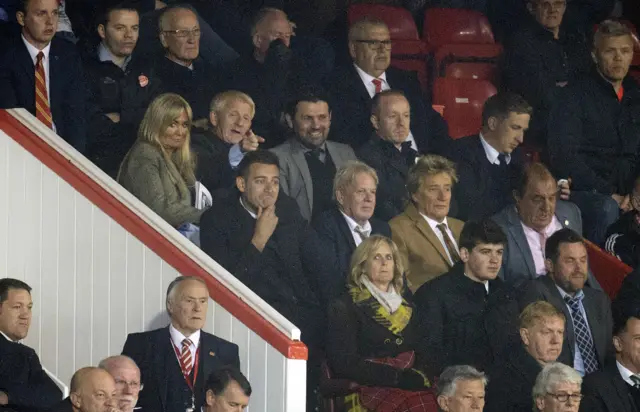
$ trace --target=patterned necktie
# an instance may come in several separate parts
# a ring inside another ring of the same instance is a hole
[[[375,89],[375,94],[377,94],[381,92],[382,90],[382,81],[379,79],[376,78],[372,80],[373,85],[374,83]]]
[[[354,230],[358,235],[360,237],[361,241],[363,241],[369,237],[371,232],[366,230],[360,226],[356,226],[354,229]]]
[[[35,67],[35,94],[36,118],[49,128],[53,130],[53,123],[49,104],[46,80],[46,76],[43,62],[44,54],[41,50],[37,55],[37,59]]]
[[[454,245],[452,240],[448,234],[447,230],[447,226],[443,223],[436,226],[440,231],[442,235],[444,240],[445,246],[450,256],[454,265],[460,261],[460,257]]]
[[[582,313],[581,306],[582,295],[572,298],[566,295],[565,301],[569,306],[571,310],[571,315],[577,344],[583,359],[585,374],[588,374],[597,370],[599,366],[595,351],[594,344],[585,319]]]
[[[182,342],[182,349],[180,358],[181,360],[181,364],[183,368],[183,374],[186,376],[190,376],[192,369],[193,365],[193,361],[190,348],[192,342],[186,337]]]
[[[636,375],[630,375],[630,379],[633,383],[635,385],[633,385],[636,389],[640,389],[640,376]]]

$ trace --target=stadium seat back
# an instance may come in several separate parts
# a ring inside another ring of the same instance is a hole
[[[586,241],[589,262],[589,266],[593,274],[607,295],[613,300],[616,296],[626,276],[632,271],[631,267],[627,265],[589,241]]]
[[[390,31],[391,38],[394,40],[419,40],[419,34],[413,17],[409,11],[403,8],[376,4],[353,4],[349,6],[347,13],[348,24],[350,25],[362,18],[367,17],[372,17],[377,18],[385,22]]]
[[[450,137],[456,139],[478,133],[482,124],[482,112],[485,101],[491,96],[497,93],[495,86],[490,82],[485,80],[436,78],[434,84],[433,105],[444,105],[444,117],[448,124]]]
[[[499,79],[498,70],[502,47],[496,44],[450,44],[439,47],[436,51],[434,55],[435,76],[463,79],[488,80],[495,84]]]
[[[432,8],[426,10],[425,15],[422,39],[432,48],[441,46],[447,44],[491,44],[496,42],[488,19],[480,12],[473,10],[446,8]]]

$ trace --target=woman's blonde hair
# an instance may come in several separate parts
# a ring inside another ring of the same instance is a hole
[[[137,140],[157,147],[162,153],[168,164],[171,178],[178,185],[194,186],[195,182],[195,158],[191,151],[190,144],[190,130],[192,122],[192,109],[186,100],[177,94],[170,93],[160,95],[154,99],[147,109],[138,130]],[[188,119],[185,141],[181,148],[171,153],[163,146],[161,140],[163,135],[175,120],[181,116],[183,112],[186,112]]]
[[[373,235],[366,239],[357,247],[352,256],[350,265],[349,282],[350,286],[356,286],[362,289],[363,285],[361,280],[362,276],[367,276],[368,264],[371,259],[373,259],[374,254],[382,244],[386,244],[391,250],[394,261],[394,275],[391,282],[399,293],[403,290],[403,277],[405,265],[404,259],[395,244],[391,239],[381,235]]]

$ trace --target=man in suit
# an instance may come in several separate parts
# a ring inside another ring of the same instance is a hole
[[[302,216],[309,221],[314,217],[333,206],[333,180],[337,169],[343,166],[346,162],[356,159],[355,153],[348,145],[327,141],[331,124],[331,112],[327,99],[319,93],[311,89],[306,89],[299,92],[298,96],[289,103],[285,117],[286,121],[292,132],[293,136],[284,143],[272,149],[278,158],[280,167],[280,187],[283,192],[293,198],[298,205]]]
[[[121,412],[132,412],[136,406],[139,394],[143,387],[141,381],[141,375],[140,370],[133,360],[126,356],[118,355],[106,358],[99,363],[98,367],[105,370],[114,378],[116,389],[114,404]]]
[[[470,365],[484,370],[503,356],[517,344],[518,308],[515,291],[497,276],[501,265],[501,258],[506,238],[499,226],[489,219],[478,221],[470,221],[466,223],[461,233],[459,242],[461,263],[454,266],[451,271],[424,284],[416,291],[414,298],[423,333],[421,349],[424,353],[431,376],[438,376],[445,367],[453,365]]]
[[[31,412],[48,408],[59,402],[62,397],[61,391],[49,377],[43,369],[37,355],[33,349],[23,344],[22,340],[27,337],[32,317],[32,310],[31,287],[20,280],[3,277],[0,281],[0,409],[5,408],[19,412]]]
[[[145,388],[140,393],[138,404],[143,410],[165,412],[186,410],[188,407],[198,411],[204,404],[205,396],[204,383],[207,377],[215,368],[227,365],[239,367],[238,346],[201,330],[205,323],[209,298],[208,288],[202,279],[190,276],[180,276],[172,281],[167,289],[166,306],[171,322],[170,326],[146,332],[129,334],[125,343],[122,354],[132,358],[140,369]]]
[[[419,82],[413,73],[390,67],[391,47],[391,39],[388,27],[383,21],[367,17],[353,24],[349,30],[349,52],[354,64],[338,68],[329,76],[327,88],[330,92],[334,114],[332,134],[331,139],[349,144],[355,149],[367,142],[373,132],[372,126],[369,120],[371,115],[372,98],[381,91],[392,89],[403,91],[410,104],[411,112],[411,123],[406,136],[413,149],[421,153],[442,153],[449,140],[448,129],[445,121],[431,106],[422,94]]]
[[[236,180],[237,190],[217,199],[201,218],[201,248],[210,256],[285,317],[301,329],[301,339],[309,348],[307,395],[308,407],[314,404],[320,369],[319,352],[324,345],[325,315],[324,305],[332,296],[333,260],[328,256],[315,232],[302,217],[294,200],[279,192],[279,165],[276,155],[268,151],[260,150],[246,154],[240,163]]]
[[[206,404],[202,412],[228,412],[244,410],[248,405],[252,390],[251,386],[249,382],[239,369],[229,366],[215,370],[209,375],[206,385]]]
[[[210,130],[194,132],[191,137],[191,145],[196,154],[196,177],[211,193],[219,189],[229,189],[233,186],[238,165],[247,152],[257,150],[264,139],[254,134],[251,129],[252,122],[255,112],[255,104],[251,97],[242,92],[234,91],[228,91],[217,94],[213,99],[210,106],[209,120],[211,125]]]
[[[581,391],[582,377],[572,368],[559,362],[555,362],[549,364],[544,367],[536,379],[532,392],[534,412],[555,412],[559,411],[568,412],[578,412],[582,397]]]
[[[444,412],[455,412],[482,411],[485,403],[485,391],[488,381],[487,377],[484,373],[469,365],[453,365],[446,368],[438,378],[437,387],[437,402],[440,410]]]
[[[367,143],[361,146],[357,151],[357,157],[376,170],[379,180],[377,196],[377,203],[374,215],[381,220],[388,221],[402,212],[409,197],[405,186],[410,167],[416,163],[417,151],[412,147],[412,143],[408,140],[411,114],[409,102],[402,91],[394,90],[386,90],[374,95],[370,120],[374,128],[375,132]]]
[[[558,200],[558,186],[554,177],[542,163],[534,163],[525,168],[517,180],[513,193],[515,204],[506,207],[492,218],[506,233],[508,241],[503,256],[503,263],[500,274],[502,279],[516,287],[523,286],[528,281],[546,274],[544,250],[546,240],[554,233],[563,228],[571,228],[579,234],[583,231],[580,211],[573,203]],[[596,289],[601,289],[595,277],[589,272],[588,285]]]
[[[609,299],[603,292],[585,286],[588,268],[587,251],[582,237],[570,229],[565,228],[555,232],[545,243],[545,263],[548,273],[530,282],[527,286],[522,299],[521,307],[539,300],[547,301],[563,312],[567,321],[565,339],[559,361],[573,367],[583,376],[602,368],[607,360],[613,352],[611,343],[612,325],[611,307]]]
[[[103,369],[95,367],[84,367],[75,372],[71,380],[70,387],[70,395],[54,407],[48,410],[48,412],[124,412],[117,407],[116,390],[116,384],[114,379],[108,372]]]
[[[608,364],[603,369],[585,377],[582,387],[582,391],[584,395],[580,410],[584,412],[637,412],[640,405],[640,355],[637,343],[637,338],[640,334],[640,305],[636,302],[615,303],[613,309],[614,322],[613,337],[613,343],[616,355],[616,362]]]
[[[0,56],[0,108],[10,108],[21,107],[26,109],[78,150],[83,152],[86,144],[85,109],[86,92],[83,71],[79,56],[70,42],[54,37],[58,24],[59,2],[55,0],[24,0],[19,2],[19,9],[16,14],[18,22],[22,28],[20,36],[13,39],[11,43]]]
[[[541,301],[532,303],[525,308],[520,315],[520,337],[523,344],[515,347],[503,358],[490,367],[488,373],[491,379],[487,389],[485,412],[516,412],[529,410],[533,404],[532,389],[539,373],[545,365],[556,361],[561,352],[565,327],[565,317],[561,312],[548,302]]]
[[[457,180],[454,163],[438,155],[427,155],[418,159],[416,164],[410,169],[406,186],[411,197],[411,201],[404,212],[390,221],[393,239],[409,265],[408,278],[410,287],[414,292],[423,284],[449,271],[460,260],[458,242],[464,223],[454,218],[448,218],[452,188]]]
[[[376,193],[378,178],[374,169],[359,161],[350,161],[336,172],[333,184],[333,191],[337,206],[323,212],[311,222],[324,246],[336,260],[336,275],[332,278],[335,282],[335,296],[344,292],[349,273],[351,256],[363,240],[375,234],[391,237],[391,231],[389,225],[385,222],[373,217],[376,203]]]

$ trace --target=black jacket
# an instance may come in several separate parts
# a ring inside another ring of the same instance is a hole
[[[636,301],[640,301],[640,267],[636,267],[633,271],[626,276],[616,296],[614,304],[620,304],[620,302]]]
[[[344,292],[349,274],[351,256],[357,247],[349,227],[341,211],[337,207],[324,212],[313,219],[312,224],[319,236],[324,248],[328,251],[330,255],[336,259],[336,268],[335,275],[332,279],[335,283],[336,297]],[[388,223],[372,217],[369,221],[371,225],[371,235],[378,234],[391,238],[391,231]]]
[[[457,206],[457,210],[452,208],[451,216],[464,221],[492,216],[513,202],[512,191],[521,172],[524,162],[520,149],[516,148],[511,154],[511,158],[506,175],[503,179],[496,180],[493,176],[491,170],[498,167],[489,163],[481,141],[479,135],[474,135],[455,140],[452,144],[448,157],[456,163],[459,182],[453,186],[453,200]]]
[[[508,355],[488,368],[489,383],[487,388],[484,412],[523,412],[531,410],[533,404],[532,391],[536,378],[543,367],[521,345],[513,348]]]
[[[635,210],[631,210],[621,215],[620,218],[607,229],[607,239],[605,243],[605,248],[607,252],[611,253],[628,265],[634,268],[638,267],[640,260],[640,225],[637,220],[639,212]]]
[[[166,327],[146,332],[129,334],[123,348],[122,354],[131,357],[140,369],[142,382],[145,390],[141,391],[137,405],[145,410],[161,412],[170,412],[184,410],[184,405],[167,403],[169,398],[176,399],[175,393],[179,390],[179,386],[169,385],[170,381],[182,383],[184,379],[171,340],[169,327]],[[227,365],[232,365],[239,368],[240,363],[237,345],[205,332],[201,331],[200,337],[198,375],[195,384],[195,397],[196,411],[204,405],[205,393],[205,382],[212,371],[216,368]]]
[[[518,331],[518,307],[515,290],[499,278],[489,281],[489,294],[486,293],[485,285],[474,281],[464,275],[464,266],[458,263],[451,271],[422,285],[414,294],[414,301],[417,306],[423,335],[421,349],[425,351],[425,357],[428,361],[428,368],[433,376],[438,376],[446,366],[468,364],[483,370],[505,356],[507,352],[520,343]]]
[[[73,412],[73,407],[72,405],[69,397],[68,397],[61,401],[53,407],[47,410],[47,412]]]
[[[360,147],[356,152],[358,158],[376,170],[379,181],[376,196],[376,206],[374,216],[386,222],[404,211],[409,198],[406,188],[406,183],[410,167],[415,164],[417,152],[409,147],[403,148],[401,153],[393,144],[374,134],[369,141]]]
[[[25,345],[8,341],[4,336],[0,335],[0,390],[8,395],[9,401],[8,407],[19,412],[33,412],[50,408],[62,399],[62,392],[51,379],[42,368],[37,355],[33,349]]]
[[[214,135],[211,131],[204,132],[192,133],[191,138],[191,147],[196,155],[196,177],[212,194],[215,190],[222,189],[231,189],[234,184],[236,174],[229,162],[229,151],[232,146]]]
[[[337,68],[328,78],[328,89],[330,94],[332,113],[332,122],[330,136],[331,140],[349,144],[355,149],[365,144],[374,132],[370,119],[371,115],[371,99],[364,84],[358,74],[354,65]],[[387,81],[392,89],[400,90],[406,95],[411,107],[411,122],[410,127],[420,153],[442,153],[450,140],[447,125],[443,118],[431,107],[431,103],[422,95],[420,85],[415,74],[395,68],[389,67],[385,73]]]
[[[637,405],[632,396],[630,391],[630,387],[622,378],[615,362],[610,363],[602,369],[586,376],[583,381],[582,386],[582,393],[584,397],[580,405],[580,412],[636,412],[640,409],[640,405]]]
[[[551,112],[549,119],[548,142],[548,155],[551,168],[557,178],[572,177],[572,190],[593,191],[607,195],[615,193],[624,195],[628,193],[637,172],[638,152],[640,148],[640,90],[635,82],[628,76],[623,82],[624,96],[620,102],[613,87],[596,72],[592,72],[573,83],[558,101],[558,109]]]
[[[205,212],[201,219],[201,246],[204,251],[284,316],[301,329],[303,341],[308,344],[322,344],[323,340],[325,312],[324,305],[330,294],[327,288],[330,284],[327,280],[333,276],[332,260],[326,257],[316,233],[300,215],[296,202],[281,192],[276,203],[276,214],[279,219],[276,229],[261,253],[251,242],[255,228],[255,220],[240,203],[238,191],[233,191],[226,196],[215,199],[212,207]]]

